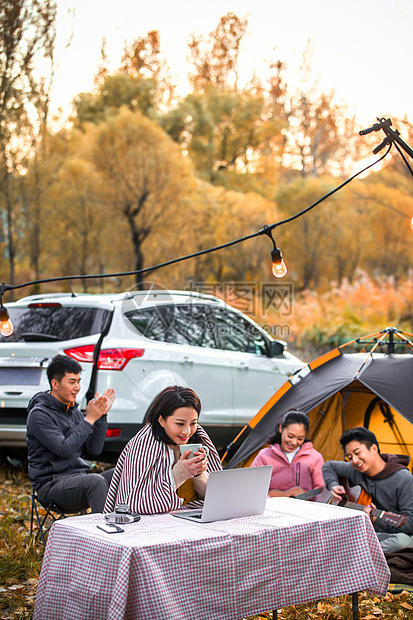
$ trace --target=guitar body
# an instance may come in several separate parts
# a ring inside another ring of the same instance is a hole
[[[300,487],[296,486],[286,491],[282,491],[275,489],[271,489],[268,494],[271,497],[295,497],[300,494],[304,494],[304,490]]]
[[[350,487],[348,480],[344,478],[340,478],[340,484],[345,488],[347,500],[354,503],[359,504],[363,506],[369,506],[372,502],[372,496],[365,491],[361,486],[357,485]]]
[[[327,503],[327,500],[331,497],[331,493],[323,487],[318,488],[308,491],[304,492],[301,487],[294,487],[286,491],[281,491],[273,489],[269,491],[269,497],[290,497],[304,500],[308,500],[312,499],[315,501],[319,501],[323,503]]]

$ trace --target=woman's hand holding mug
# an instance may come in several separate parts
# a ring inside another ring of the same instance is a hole
[[[201,444],[184,444],[179,446],[181,454],[180,460],[188,471],[195,477],[206,471],[207,465],[207,457],[209,452],[208,447]]]

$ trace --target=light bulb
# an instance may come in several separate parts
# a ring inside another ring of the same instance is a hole
[[[14,328],[11,320],[9,318],[8,320],[0,322],[0,334],[4,336],[9,336],[13,334]]]
[[[413,216],[410,223],[410,226],[413,231]]]
[[[281,259],[281,262],[277,263],[273,263],[272,268],[272,272],[275,277],[280,278],[284,277],[287,273],[287,268],[283,259]]]
[[[3,306],[0,306],[0,334],[4,336],[9,336],[13,334],[14,329],[13,324],[9,317],[7,309]]]
[[[275,277],[280,278],[285,276],[287,272],[287,268],[283,259],[281,251],[274,243],[274,247],[271,252],[272,264],[272,272]]]

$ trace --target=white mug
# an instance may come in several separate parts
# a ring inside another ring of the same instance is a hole
[[[181,454],[181,455],[185,452],[191,449],[191,453],[188,455],[187,459],[189,459],[194,458],[195,454],[193,453],[197,452],[201,452],[201,448],[205,450],[206,454],[207,457],[209,453],[209,448],[201,443],[196,443],[194,444],[184,444],[179,446]]]

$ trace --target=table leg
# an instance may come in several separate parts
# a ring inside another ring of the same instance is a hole
[[[358,599],[358,592],[354,592],[356,593],[352,593],[352,616],[353,620],[359,620],[359,616]]]
[[[277,610],[273,610],[272,615],[272,620],[277,620],[278,618],[278,614]]]

